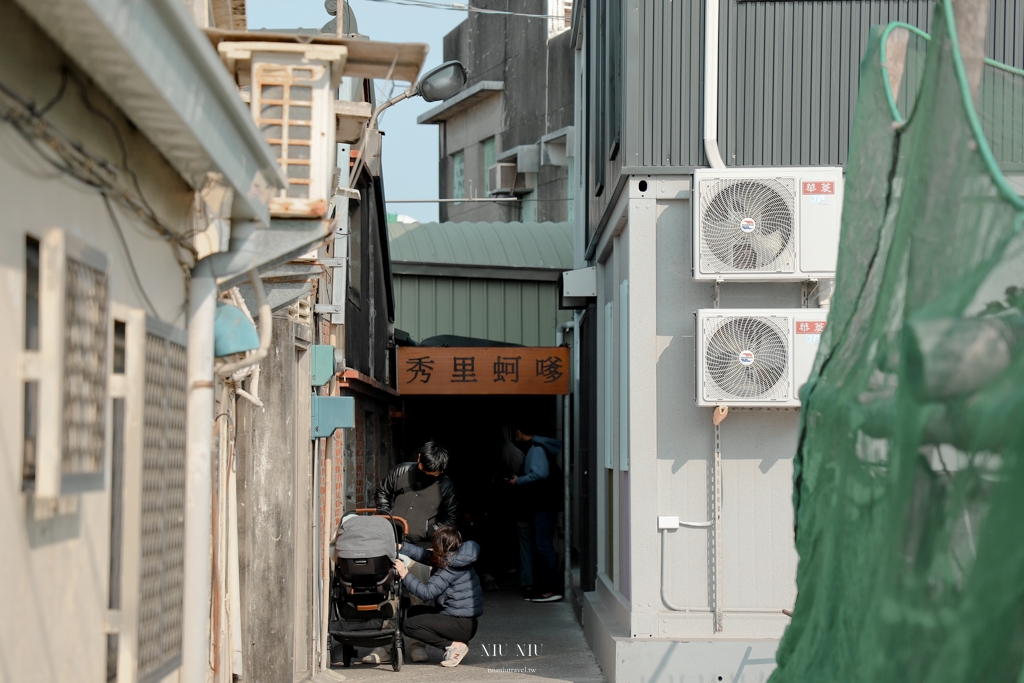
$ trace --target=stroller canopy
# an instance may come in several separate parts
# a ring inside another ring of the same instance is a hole
[[[348,559],[386,556],[393,561],[397,556],[395,527],[388,518],[379,516],[354,516],[342,522],[336,542],[337,557]]]

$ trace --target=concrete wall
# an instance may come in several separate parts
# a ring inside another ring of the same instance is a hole
[[[0,233],[0,309],[7,331],[0,338],[0,512],[0,600],[6,617],[0,624],[0,682],[106,680],[106,632],[109,574],[110,497],[109,468],[103,490],[62,496],[54,505],[22,490],[23,428],[23,394],[20,358],[25,339],[25,235],[41,237],[48,228],[60,227],[108,254],[111,300],[138,309],[145,309],[144,298],[131,277],[128,258],[100,195],[95,190],[59,174],[6,122],[0,124],[0,203],[4,208],[4,226]],[[0,82],[41,107],[61,89],[61,69],[72,62],[9,0],[0,1]],[[92,105],[111,116],[119,134],[129,144],[128,164],[138,177],[142,192],[168,225],[182,233],[191,228],[192,193],[143,136],[130,126],[111,103],[82,75]],[[186,283],[168,245],[132,216],[115,208],[132,261],[146,277],[148,295],[158,316],[181,325]],[[110,124],[86,109],[79,86],[72,82],[47,116],[91,152],[118,167],[122,158]]]
[[[481,140],[496,135],[496,155],[518,146],[538,144],[543,136],[574,124],[574,62],[568,31],[549,37],[547,20],[474,13],[445,37],[445,60],[458,59],[468,68],[471,86],[480,81],[501,81],[505,85],[502,94],[486,99],[440,125],[440,197],[453,197],[452,156],[463,149],[465,156],[465,197],[485,197]],[[567,221],[569,189],[567,167],[542,166],[536,178],[536,192],[523,200],[536,202],[536,221]],[[440,221],[501,221],[522,220],[522,201],[505,204],[441,204]],[[546,14],[548,10],[546,0],[527,0],[516,12]],[[487,0],[480,6],[507,11],[506,3],[497,0]]]
[[[302,359],[312,337],[312,329],[283,318],[274,319],[272,343],[267,358],[261,362],[260,391],[263,409],[239,399],[236,450],[243,667],[248,680],[264,683],[291,683],[295,668],[309,671],[308,654],[300,645],[310,642],[295,635],[308,632],[308,611],[302,608],[309,599],[308,580],[317,568],[308,566],[313,561],[308,533],[311,504],[309,482],[300,474],[312,460],[312,446],[305,424],[297,424],[297,420],[308,419],[308,393],[309,389],[308,362]],[[300,559],[295,553],[300,547],[306,550]]]
[[[498,91],[469,110],[459,114],[440,124],[440,131],[443,149],[439,168],[442,197],[454,197],[455,193],[453,182],[453,156],[461,151],[464,155],[464,196],[471,198],[485,197],[485,170],[483,160],[483,141],[495,136],[495,150],[503,150],[502,125],[503,95]],[[443,221],[470,221],[503,222],[516,220],[518,214],[516,205],[496,203],[463,203],[459,204],[442,204],[440,210]]]

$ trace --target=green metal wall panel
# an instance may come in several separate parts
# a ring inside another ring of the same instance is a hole
[[[554,344],[557,324],[571,320],[571,312],[558,310],[557,283],[507,280],[475,280],[459,278],[403,275],[394,277],[397,307],[395,326],[409,333],[417,341],[441,334],[451,334],[533,346],[549,346]]]

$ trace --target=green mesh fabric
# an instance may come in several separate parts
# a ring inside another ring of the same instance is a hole
[[[1024,205],[1014,173],[1024,174],[1024,74],[991,63],[986,66],[979,94],[972,104],[947,0],[938,4],[931,39],[898,25],[875,30],[863,65],[848,166],[836,292],[814,370],[802,393],[802,425],[794,488],[799,593],[793,618],[779,648],[773,683],[1024,682],[1024,304]],[[907,45],[902,75],[894,73],[900,39]]]

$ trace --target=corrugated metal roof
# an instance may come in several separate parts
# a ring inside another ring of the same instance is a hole
[[[573,264],[572,223],[567,222],[525,223],[457,223],[448,222],[414,224],[392,223],[388,225],[392,262],[423,263],[481,267],[571,269]]]

